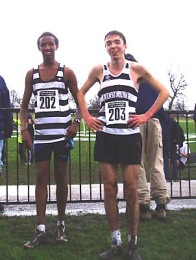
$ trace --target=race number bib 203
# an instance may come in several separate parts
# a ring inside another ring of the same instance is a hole
[[[127,123],[129,116],[128,105],[128,101],[113,101],[105,104],[105,109],[106,121],[106,125],[117,124],[127,124]]]
[[[59,109],[59,99],[58,90],[39,90],[37,94],[37,106],[36,110],[37,112],[54,111],[58,111]]]

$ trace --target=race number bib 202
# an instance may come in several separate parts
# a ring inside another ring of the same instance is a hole
[[[113,101],[105,104],[105,109],[106,121],[106,125],[117,124],[127,124],[127,123],[129,116],[128,105],[128,101]]]
[[[37,106],[36,110],[37,112],[54,111],[58,111],[59,109],[59,99],[58,90],[39,90],[37,94]]]

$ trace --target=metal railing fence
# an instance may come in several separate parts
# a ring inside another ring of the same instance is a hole
[[[74,139],[75,146],[70,155],[68,167],[68,179],[69,183],[68,188],[68,202],[74,203],[103,202],[104,197],[98,164],[93,159],[93,151],[95,136],[88,128],[84,122],[81,122],[79,128],[78,134]],[[30,164],[28,162],[29,153],[26,150],[26,161],[21,161],[18,151],[19,151],[19,144],[18,140],[19,134],[19,129],[17,123],[19,119],[19,109],[12,109],[14,121],[14,129],[12,137],[5,140],[4,159],[4,164],[2,173],[0,179],[0,203],[5,204],[35,204],[35,188],[36,168],[34,163]],[[179,173],[180,178],[178,182],[167,182],[169,194],[173,198],[177,199],[196,198],[196,159],[188,161],[186,168]],[[188,146],[193,154],[196,152],[196,123],[193,119],[196,111],[170,111],[167,113],[175,114],[175,118],[183,128]],[[51,169],[48,187],[48,203],[56,203],[56,188],[53,173],[53,166],[51,162]],[[118,198],[120,200],[124,200],[123,191],[123,185],[119,171]],[[91,113],[97,113],[97,110],[92,110]],[[10,109],[2,109],[5,113]],[[30,113],[34,114],[34,110],[29,110]]]

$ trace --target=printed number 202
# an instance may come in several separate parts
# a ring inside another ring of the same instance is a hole
[[[46,109],[55,108],[55,97],[50,97],[46,96],[48,97],[40,97],[40,103],[41,101],[40,108],[42,109]]]

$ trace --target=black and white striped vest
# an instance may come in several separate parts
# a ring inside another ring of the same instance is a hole
[[[132,129],[128,128],[127,123],[130,114],[135,114],[135,106],[137,99],[137,90],[132,79],[130,75],[130,63],[126,63],[123,69],[119,75],[112,75],[107,65],[103,65],[103,78],[100,84],[100,89],[98,95],[100,102],[100,110],[98,115],[98,119],[100,119],[105,125],[102,131],[110,134],[123,135],[127,135],[137,133],[139,133],[139,127]]]
[[[35,99],[35,130],[34,143],[51,143],[63,140],[67,132],[67,128],[71,125],[71,118],[70,109],[68,101],[68,88],[65,83],[64,78],[64,67],[60,63],[57,72],[54,78],[49,81],[45,81],[41,80],[39,71],[39,67],[33,70],[33,92]]]

